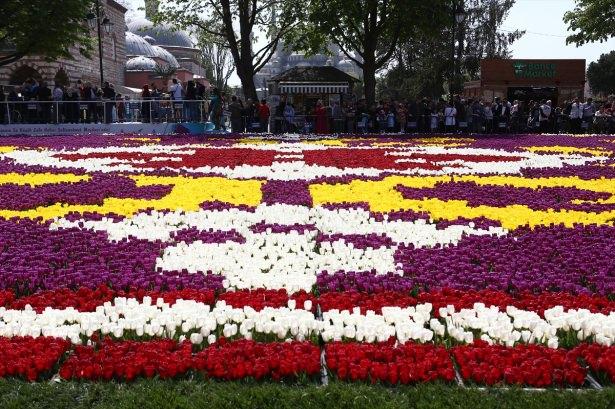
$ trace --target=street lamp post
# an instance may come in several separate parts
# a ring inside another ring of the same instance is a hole
[[[99,56],[100,86],[102,87],[104,82],[103,65],[102,29],[108,34],[110,33],[113,24],[108,17],[101,13],[100,0],[95,0],[94,4],[94,8],[86,17],[89,27],[92,29],[96,28],[97,30]]]
[[[456,56],[456,34],[457,26],[462,24],[465,20],[467,15],[463,7],[463,0],[453,0],[453,16],[452,35],[451,54],[451,58],[453,65],[453,73],[450,80],[450,87],[449,85],[451,103],[453,103],[454,95],[454,86],[458,80],[460,76],[459,69],[459,62]]]

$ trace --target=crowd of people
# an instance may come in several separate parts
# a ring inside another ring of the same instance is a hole
[[[458,96],[448,100],[440,99],[435,101],[428,98],[423,98],[416,100],[390,101],[384,100],[367,108],[364,100],[360,100],[355,106],[347,104],[326,106],[327,116],[333,120],[333,130],[337,132],[371,132],[382,133],[393,132],[410,133],[414,132],[489,133],[537,132],[544,133],[587,133],[591,132],[604,133],[615,133],[615,96],[610,95],[605,101],[597,103],[591,98],[581,102],[578,98],[555,105],[550,100],[530,101],[510,101],[499,98],[489,101],[481,99],[468,99]],[[335,125],[335,120],[340,118],[346,118]]]
[[[6,102],[0,110],[0,122],[46,123],[61,122],[75,123],[80,122],[104,122],[109,123],[113,121],[116,108],[116,101],[123,101],[122,95],[116,92],[113,84],[105,82],[100,87],[89,82],[83,82],[79,80],[73,85],[66,86],[56,83],[51,89],[45,81],[39,82],[29,77],[21,86],[11,88],[6,91],[0,85],[0,102]]]
[[[265,100],[243,99],[235,95],[229,96],[215,88],[210,90],[203,82],[190,80],[185,85],[173,78],[165,90],[154,83],[143,85],[140,96],[123,96],[107,81],[100,87],[88,82],[77,81],[74,85],[63,86],[57,83],[52,89],[45,83],[30,78],[20,87],[15,87],[5,92],[0,88],[0,102],[6,102],[0,112],[0,122],[46,123],[59,122],[63,123],[160,122],[212,122],[215,129],[235,132],[257,132],[349,133],[353,132],[392,133],[427,133],[431,132],[474,133],[538,132],[543,133],[615,133],[615,96],[611,96],[598,103],[589,98],[584,101],[574,98],[557,105],[548,100],[524,101],[495,98],[491,101],[478,98],[466,98],[457,95],[447,101],[442,98],[435,100],[425,98],[396,101],[382,100],[370,106],[362,99],[355,102],[320,99],[296,106],[283,96],[272,106]]]

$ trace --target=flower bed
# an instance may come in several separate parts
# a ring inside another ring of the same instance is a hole
[[[182,377],[190,373],[199,373],[208,378],[227,380],[239,380],[247,378],[262,379],[266,377],[276,380],[285,379],[295,379],[300,376],[313,377],[320,373],[320,350],[312,343],[257,343],[245,340],[228,343],[224,342],[206,348],[194,354],[190,343],[179,343],[169,340],[160,340],[141,342],[104,340],[98,348],[90,347],[78,347],[70,358],[64,363],[59,372],[60,376],[65,379],[106,380],[113,379],[131,381],[138,377],[150,378],[157,376],[163,379]]]
[[[615,232],[615,136],[520,136],[513,138],[424,138],[342,137],[336,140],[234,138],[196,140],[189,138],[133,138],[127,135],[111,137],[8,138],[0,141],[0,337],[5,352],[0,377],[51,378],[130,381],[139,378],[178,378],[196,376],[223,380],[256,379],[316,382],[322,369],[342,381],[378,382],[390,385],[437,381],[456,383],[455,369],[467,384],[549,387],[586,387],[588,373],[605,384],[614,382],[615,302]]]

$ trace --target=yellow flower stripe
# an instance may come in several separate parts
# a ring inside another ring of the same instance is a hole
[[[64,174],[42,173],[31,173],[27,174],[9,173],[4,174],[0,174],[0,185],[7,184],[38,186],[49,184],[68,183],[76,183],[82,181],[86,181],[90,180],[90,176],[86,175],[76,175],[68,173]]]
[[[528,151],[534,153],[539,153],[544,152],[566,154],[564,155],[577,154],[588,154],[594,156],[608,156],[613,154],[613,152],[607,150],[599,147],[593,148],[578,147],[564,146],[534,146],[525,148]]]
[[[146,137],[127,137],[129,138],[125,138],[125,140],[139,142],[160,142],[161,140],[161,138],[154,137],[150,138]]]
[[[334,146],[347,146],[347,145],[344,141],[335,139],[319,139],[321,140],[316,140],[304,141],[303,143],[310,145]]]
[[[0,154],[4,153],[8,153],[13,151],[17,149],[17,147],[11,146],[0,146]]]
[[[256,180],[235,180],[218,177],[204,177],[200,178],[180,177],[168,177],[146,176],[132,176],[138,186],[144,186],[160,184],[174,186],[167,196],[157,200],[152,200],[125,198],[108,198],[104,200],[102,205],[69,205],[58,203],[50,206],[40,207],[23,211],[7,210],[0,210],[0,217],[7,219],[15,217],[32,219],[41,217],[46,220],[64,216],[71,212],[94,212],[100,214],[108,214],[112,213],[124,216],[131,216],[145,209],[151,208],[157,210],[172,210],[197,211],[201,202],[217,200],[230,203],[234,205],[258,205],[262,199],[261,186],[264,182]]]
[[[388,212],[398,210],[410,210],[427,212],[435,219],[453,220],[460,217],[473,218],[483,216],[500,222],[504,228],[513,229],[524,225],[537,226],[535,225],[563,224],[570,227],[576,223],[587,224],[612,224],[615,219],[615,211],[607,211],[600,213],[589,213],[567,210],[535,210],[523,205],[511,205],[504,207],[481,206],[473,207],[463,200],[453,200],[445,201],[435,198],[419,200],[413,199],[406,199],[394,188],[399,185],[415,188],[429,188],[440,182],[474,182],[480,185],[506,185],[517,188],[524,187],[535,189],[542,187],[573,187],[599,192],[606,192],[612,195],[609,199],[598,201],[602,203],[615,203],[615,183],[608,180],[584,180],[577,178],[543,178],[531,179],[513,176],[460,176],[414,177],[392,176],[379,181],[364,181],[356,180],[346,184],[316,184],[309,186],[314,205],[320,205],[328,203],[359,202],[367,202],[372,210],[378,212]]]
[[[279,142],[274,140],[270,140],[259,138],[242,138],[237,141],[237,144],[268,145],[274,144],[278,144]]]

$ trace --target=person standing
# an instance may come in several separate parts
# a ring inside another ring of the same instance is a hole
[[[220,129],[223,108],[222,103],[222,98],[220,92],[217,88],[213,88],[211,101],[209,106],[210,112],[210,120],[213,122],[215,131]]]
[[[270,115],[270,109],[265,99],[262,99],[260,105],[258,105],[258,112],[261,132],[268,132],[269,119]]]
[[[181,121],[182,113],[184,107],[183,104],[183,89],[181,83],[175,78],[173,78],[171,86],[169,88],[169,93],[170,93],[173,106],[173,110],[176,121]]]
[[[314,111],[315,119],[315,132],[318,134],[324,134],[328,133],[328,125],[326,113],[326,110],[323,105],[321,100],[318,100],[315,107]]]
[[[444,115],[444,120],[445,130],[447,133],[451,133],[455,131],[457,111],[452,102],[453,101],[449,101],[443,111]]]
[[[243,131],[242,126],[242,122],[243,106],[241,102],[242,101],[237,98],[234,94],[231,98],[231,102],[229,105],[230,116],[231,128],[231,133],[239,133]]]
[[[484,109],[479,99],[475,99],[470,107],[472,118],[472,132],[477,133],[482,132],[483,124]]]
[[[71,86],[70,84],[64,95],[64,100],[67,101],[67,107],[65,114],[69,123],[79,123],[79,106],[80,92],[78,86]]]
[[[141,106],[141,112],[142,122],[146,123],[150,121],[152,116],[151,107],[151,99],[152,99],[150,90],[147,84],[144,84],[142,89],[141,96],[142,101]]]
[[[583,107],[578,98],[575,98],[570,108],[570,129],[573,134],[578,134],[581,130],[581,122],[583,118]]]
[[[103,85],[102,92],[102,96],[104,100],[104,117],[105,123],[112,123],[112,118],[113,107],[115,104],[115,93],[114,89],[110,86],[109,82],[105,81]]]
[[[196,96],[198,101],[197,110],[197,114],[203,123],[208,121],[209,104],[209,100],[207,97],[207,88],[202,81],[196,81]]]
[[[405,103],[403,102],[399,102],[397,108],[397,117],[399,125],[399,132],[402,134],[406,132],[407,121],[408,117],[408,110]]]
[[[186,93],[186,100],[184,104],[186,112],[186,118],[188,122],[192,122],[197,121],[198,103],[196,100],[197,98],[197,89],[195,85],[194,81],[190,80],[187,82]]]
[[[582,127],[590,134],[596,111],[596,106],[592,98],[588,98],[586,102],[582,105],[582,119],[583,123]]]
[[[551,101],[547,101],[543,100],[539,108],[539,125],[540,133],[546,133],[550,131],[550,120],[552,112]]]
[[[59,83],[56,82],[54,88],[52,92],[52,96],[54,103],[53,110],[54,108],[56,123],[62,121],[62,116],[66,114],[63,103],[64,97],[64,91]]]
[[[48,87],[46,82],[41,82],[40,86],[37,87],[35,91],[39,102],[42,102],[40,107],[41,111],[41,121],[44,123],[50,123],[51,110],[52,92]]]
[[[244,107],[243,117],[245,130],[247,132],[251,132],[254,128],[253,124],[255,115],[256,115],[255,106],[252,100],[248,98]]]
[[[283,112],[285,124],[284,126],[285,132],[294,132],[294,123],[295,111],[293,105],[289,103],[288,102],[285,106],[284,113]]]
[[[493,114],[492,103],[488,101],[484,105],[483,109],[484,113],[483,113],[485,128],[485,132],[490,134],[493,130]]]

